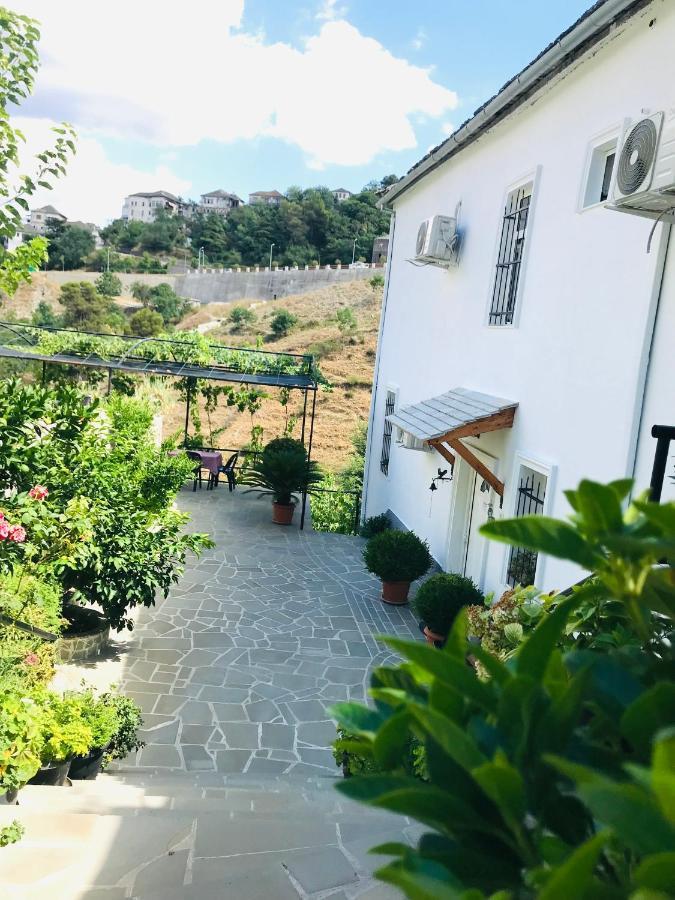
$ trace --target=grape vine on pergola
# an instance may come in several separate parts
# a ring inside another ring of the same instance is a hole
[[[143,376],[186,378],[188,383],[183,446],[187,445],[190,408],[191,386],[201,379],[213,381],[302,391],[304,398],[300,441],[304,444],[309,420],[309,428],[306,446],[309,462],[312,451],[318,379],[313,356],[308,354],[281,353],[255,349],[226,347],[216,344],[207,344],[212,359],[207,363],[180,358],[196,348],[190,341],[164,337],[144,337],[86,332],[0,321],[0,357],[42,364],[44,381],[48,365],[74,366],[106,370],[108,374],[108,393],[114,371]],[[48,336],[60,337],[64,348],[51,353],[44,343],[49,343]],[[303,492],[300,528],[304,528],[307,494]],[[308,411],[310,393],[312,398],[311,407]]]

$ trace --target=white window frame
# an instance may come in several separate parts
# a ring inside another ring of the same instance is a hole
[[[532,236],[535,223],[535,214],[539,194],[542,169],[542,165],[537,165],[534,169],[522,175],[510,183],[504,191],[499,209],[499,217],[496,232],[494,249],[484,321],[486,327],[500,331],[518,328],[520,319],[522,303],[522,299],[532,241]],[[498,273],[497,268],[500,262],[500,250],[503,232],[503,226],[506,206],[510,195],[531,184],[532,185],[525,237],[521,258],[514,308],[513,322],[505,324],[490,323],[490,317],[496,280]]]
[[[519,451],[515,454],[510,481],[510,486],[504,499],[504,509],[508,511],[504,513],[499,518],[515,518],[517,513],[518,489],[520,482],[520,474],[523,467],[529,468],[546,478],[546,491],[541,515],[550,516],[555,489],[555,483],[557,472],[557,464],[523,452]],[[508,580],[508,569],[511,546],[506,544],[503,555],[501,575],[502,591],[511,590]],[[542,581],[545,573],[547,558],[545,554],[539,553],[535,573],[535,580]]]
[[[605,161],[610,152],[614,152],[618,155],[619,146],[625,126],[625,121],[617,123],[597,134],[590,140],[587,146],[577,205],[577,213],[583,213],[590,210],[604,207],[610,200],[609,195],[606,200],[599,200],[588,203],[587,198],[591,185],[591,179],[597,179],[597,171],[594,171],[596,161],[600,163],[603,172]],[[610,184],[610,193],[616,167],[616,158]]]
[[[390,393],[394,395],[394,412],[399,408],[399,386],[389,383],[385,385],[383,413],[380,434],[380,451],[378,461],[378,471],[383,478],[388,479],[391,477],[391,467],[393,456],[393,448],[395,444],[395,428],[392,424],[392,430],[390,438],[387,472],[383,472],[381,466],[382,454],[384,439],[385,418],[386,414],[387,398]]]

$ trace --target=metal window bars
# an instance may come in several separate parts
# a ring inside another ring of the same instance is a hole
[[[545,498],[547,477],[523,466],[517,494],[516,517],[542,514]],[[512,588],[519,584],[524,586],[533,584],[535,579],[538,555],[535,551],[526,548],[513,546],[510,550],[507,569],[507,582]]]
[[[532,185],[526,185],[508,195],[503,220],[496,271],[489,317],[489,325],[507,325],[513,322],[530,205],[532,189]]]
[[[395,393],[391,391],[387,391],[385,407],[385,415],[382,446],[380,464],[380,469],[383,474],[388,475],[391,443],[393,428],[392,424],[387,417],[395,412]]]

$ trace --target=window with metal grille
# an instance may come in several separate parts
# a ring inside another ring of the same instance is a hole
[[[526,466],[521,466],[518,487],[515,513],[517,517],[542,514],[546,495],[547,477],[541,473]],[[525,586],[533,584],[535,580],[538,555],[535,551],[520,547],[512,547],[509,554],[507,570],[507,582],[512,588],[519,584]]]
[[[392,434],[393,427],[392,424],[386,417],[394,413],[395,409],[395,401],[396,397],[395,392],[388,390],[386,395],[385,412],[380,467],[382,473],[388,475]]]
[[[532,183],[513,191],[508,195],[503,220],[495,279],[489,317],[489,325],[509,325],[513,323],[518,291],[532,191]]]

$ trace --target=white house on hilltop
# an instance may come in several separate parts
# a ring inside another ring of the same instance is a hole
[[[249,204],[253,205],[260,204],[265,204],[273,206],[278,206],[285,198],[283,194],[276,190],[270,191],[257,191],[249,194]]]
[[[67,221],[67,217],[61,213],[53,205],[47,205],[30,211],[28,218],[27,224],[31,226],[31,230],[37,235],[45,235],[47,232],[52,221],[62,223]]]
[[[226,216],[233,209],[241,205],[242,201],[237,195],[218,189],[200,196],[199,211],[206,214],[214,213],[219,215]]]
[[[571,512],[563,493],[585,477],[602,481],[635,476],[639,490],[649,487],[655,447],[651,426],[675,424],[675,241],[669,240],[675,200],[675,3],[658,0],[601,0],[448,138],[387,191],[383,204],[393,210],[388,268],[378,346],[365,475],[364,516],[389,511],[394,520],[425,538],[442,569],[466,573],[485,591],[535,580],[542,589],[565,588],[584,574],[574,565],[485,541],[478,529],[488,518],[541,513],[563,518]],[[614,201],[634,205],[633,215],[607,208]],[[440,467],[453,479],[432,482]]]
[[[180,213],[183,206],[181,199],[166,191],[157,191],[153,192],[141,192],[129,195],[124,200],[121,219],[149,222],[154,221],[157,212],[162,209],[170,213]]]
[[[348,199],[353,196],[352,192],[344,188],[333,189],[332,194],[336,202],[340,203]]]

